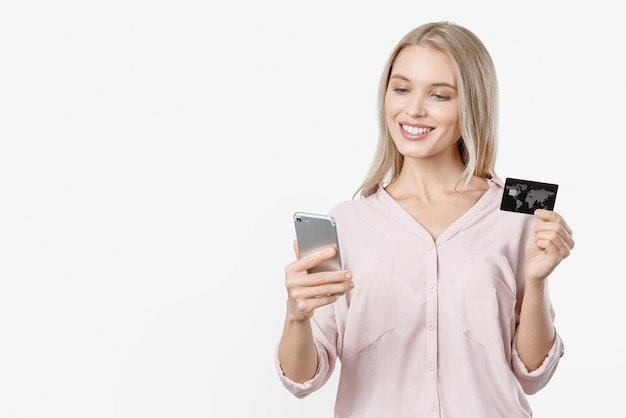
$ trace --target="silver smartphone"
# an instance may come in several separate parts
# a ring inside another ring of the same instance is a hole
[[[342,269],[341,257],[340,253],[336,221],[332,216],[302,212],[296,212],[293,216],[300,258],[314,251],[329,247],[336,247],[336,254],[332,259],[326,260],[307,272],[311,273],[325,271],[334,271]]]

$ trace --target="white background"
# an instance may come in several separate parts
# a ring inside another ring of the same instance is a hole
[[[578,246],[551,278],[551,292],[566,353],[554,378],[544,390],[530,398],[536,417],[622,417],[625,362],[621,342],[624,319],[623,214],[624,73],[623,44],[626,33],[619,3],[601,0],[591,2],[409,1],[319,1],[315,2],[263,1],[3,1],[0,6],[0,417],[129,418],[186,417],[331,417],[336,380],[303,401],[292,396],[278,383],[273,356],[282,326],[285,300],[283,268],[292,258],[293,211],[326,211],[337,202],[350,199],[370,164],[376,141],[376,90],[382,66],[401,35],[430,20],[451,20],[469,27],[484,41],[496,62],[501,87],[501,141],[497,174],[559,183],[557,207],[574,229]]]

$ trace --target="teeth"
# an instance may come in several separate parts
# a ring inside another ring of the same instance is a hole
[[[414,135],[417,134],[423,134],[431,131],[433,129],[431,128],[420,128],[402,124],[402,128],[407,132]]]

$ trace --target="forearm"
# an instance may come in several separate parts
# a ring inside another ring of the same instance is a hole
[[[286,317],[282,335],[279,343],[278,354],[281,367],[284,374],[293,381],[301,383],[309,380],[314,377],[318,366],[318,362],[317,353],[313,338],[310,320],[302,321],[296,321]]]
[[[533,282],[527,282],[520,314],[520,321],[518,326],[517,343],[517,350],[520,358],[526,366],[529,371],[535,370],[542,364],[554,342],[556,336],[550,308],[550,303],[547,280]]]

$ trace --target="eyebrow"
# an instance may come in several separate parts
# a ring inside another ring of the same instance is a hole
[[[453,85],[446,82],[436,82],[438,83],[434,83],[430,86],[437,87],[447,87],[452,89],[457,90],[456,86]],[[392,74],[389,79],[397,79],[408,82],[412,82],[408,78],[402,75],[396,74]]]

